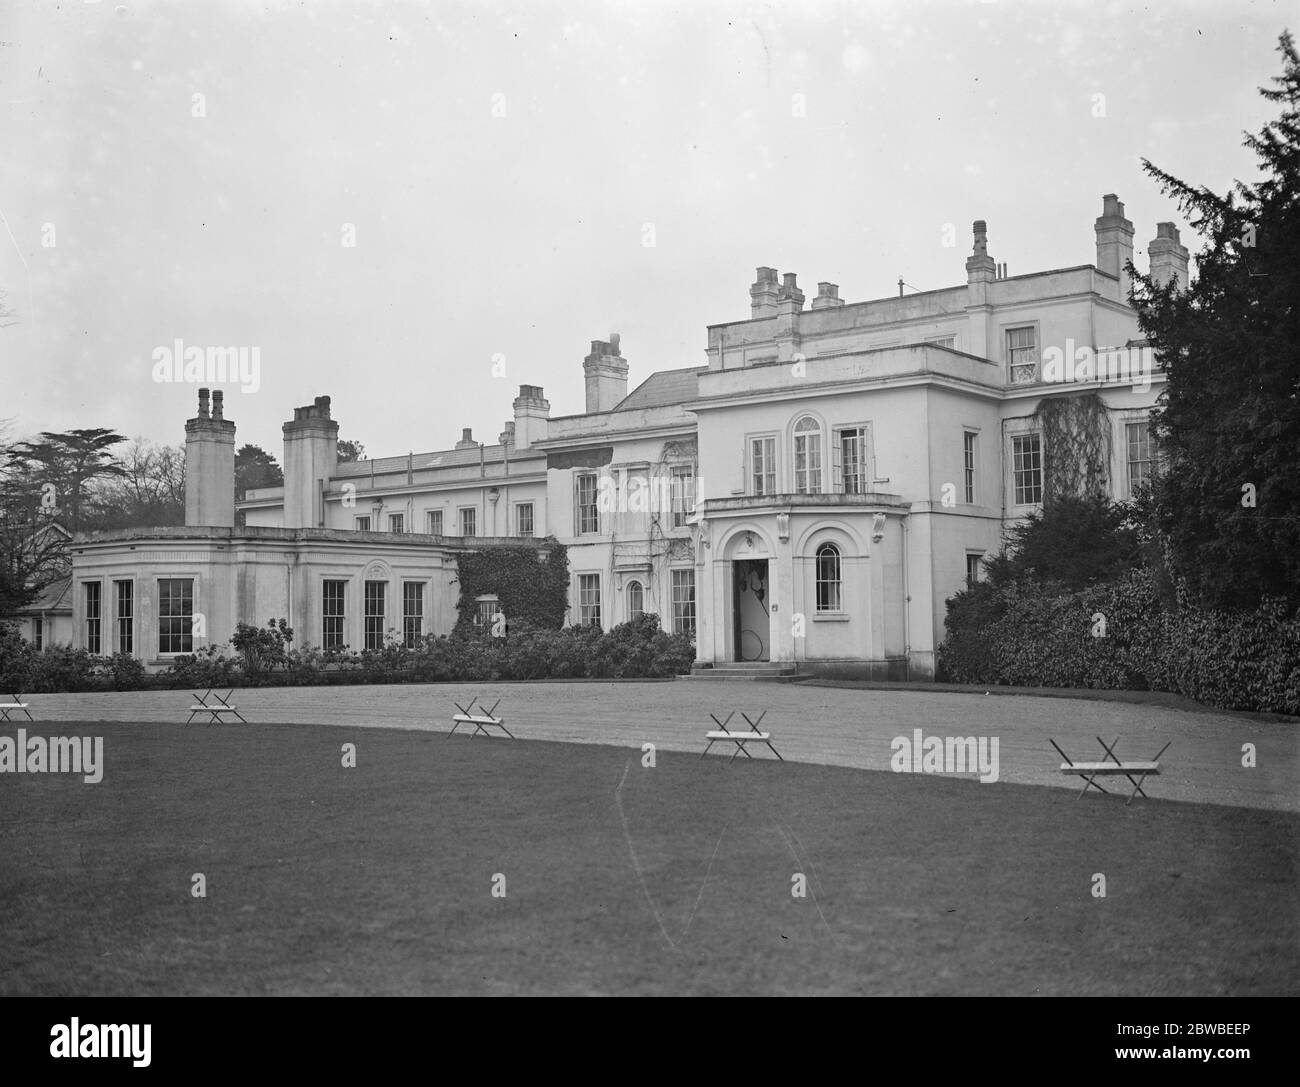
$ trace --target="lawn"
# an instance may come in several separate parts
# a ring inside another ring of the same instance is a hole
[[[28,725],[29,734],[103,734],[107,769],[99,785],[60,775],[0,775],[0,995],[718,993],[1296,995],[1300,926],[1294,904],[1300,817],[1289,813],[1090,795],[1080,802],[1065,790],[763,761],[737,762],[659,751],[655,768],[644,768],[639,749],[451,737],[438,733],[307,726]],[[357,767],[342,767],[341,744],[357,744]],[[207,898],[192,897],[192,874],[204,873]],[[791,895],[794,873],[806,875],[806,897]],[[1105,874],[1106,898],[1093,897],[1094,873]],[[504,875],[505,897],[492,897],[495,875]]]

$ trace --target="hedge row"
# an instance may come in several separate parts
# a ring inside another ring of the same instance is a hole
[[[1015,584],[998,587],[980,584],[950,600],[944,641],[938,652],[939,679],[950,682],[1005,685],[1156,690],[1177,693],[1220,708],[1300,714],[1300,614],[1273,600],[1250,612],[1207,611],[1187,606],[1171,608],[1161,602],[1149,571],[1137,570],[1115,582],[1074,593]]]
[[[198,654],[181,656],[162,673],[147,675],[141,662],[120,654],[110,658],[93,657],[84,650],[52,645],[39,652],[20,638],[13,624],[0,624],[0,693],[200,688],[213,686],[312,685],[560,678],[666,678],[689,671],[696,652],[690,637],[662,632],[657,616],[648,614],[606,632],[592,626],[544,629],[516,620],[505,637],[494,638],[487,634],[424,637],[413,649],[392,641],[381,650],[324,652],[310,646],[287,651],[284,664],[273,668],[250,668],[244,658],[214,646]]]

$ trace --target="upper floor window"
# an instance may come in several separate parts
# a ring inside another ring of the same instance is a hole
[[[1038,350],[1036,336],[1036,329],[1032,326],[1006,329],[1006,353],[1011,383],[1023,383],[1036,381],[1038,377]]]
[[[976,432],[964,431],[963,437],[964,502],[972,505],[975,501]]]
[[[477,535],[476,527],[477,523],[476,518],[477,511],[476,507],[464,507],[459,510],[460,520],[460,535],[470,537]]]
[[[1152,446],[1148,421],[1126,423],[1127,467],[1129,493],[1131,497],[1136,488],[1151,479],[1153,468]]]
[[[794,488],[797,494],[816,494],[821,492],[822,465],[821,456],[821,426],[813,417],[804,417],[797,422],[794,429]]]
[[[392,533],[404,533],[404,514],[389,514],[389,531]]]
[[[368,516],[357,516],[355,519],[355,529],[359,531],[369,531],[371,527],[371,518]]]
[[[842,610],[841,602],[842,590],[841,557],[839,549],[832,543],[824,543],[816,549],[816,611],[821,612],[838,612]]]
[[[760,437],[751,440],[751,469],[752,491],[753,495],[768,495],[776,493],[776,441],[774,437]]]
[[[836,471],[838,492],[848,494],[864,494],[870,490],[868,472],[868,432],[866,427],[847,427],[836,430],[832,451],[836,459],[834,466]]]
[[[980,574],[982,557],[982,553],[978,553],[968,552],[966,556],[966,584],[968,588],[973,587],[980,579]]]
[[[689,517],[694,513],[696,501],[696,478],[694,466],[684,466],[671,468],[671,488],[672,526],[676,528],[685,526]]]
[[[519,503],[516,507],[516,535],[522,537],[532,537],[534,533],[534,511],[533,502]]]
[[[439,536],[443,535],[443,510],[431,510],[427,512],[428,534]]]
[[[1012,439],[1012,462],[1015,505],[1041,504],[1043,491],[1043,475],[1041,437],[1037,432],[1020,435],[1014,435]]]
[[[598,486],[598,475],[594,472],[581,472],[575,476],[576,535],[599,533]]]

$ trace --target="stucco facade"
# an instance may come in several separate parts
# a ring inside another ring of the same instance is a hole
[[[568,546],[571,576],[570,620],[611,626],[643,612],[658,612],[666,627],[695,633],[699,668],[742,660],[900,678],[932,677],[947,601],[1000,545],[1004,529],[1041,504],[1047,456],[1036,412],[1044,397],[1096,393],[1110,423],[1109,463],[1097,467],[1112,497],[1123,498],[1153,467],[1146,418],[1163,385],[1126,298],[1133,231],[1117,198],[1108,195],[1096,224],[1097,264],[1012,276],[989,255],[986,224],[976,222],[964,285],[849,305],[824,281],[808,309],[795,275],[761,267],[749,291],[750,317],[708,328],[707,366],[654,372],[629,394],[630,364],[616,335],[594,342],[582,365],[587,411],[553,419],[542,388],[523,385],[496,443],[478,443],[467,430],[450,450],[340,464],[329,397],[319,397],[284,424],[285,485],[232,498],[234,425],[201,398],[199,416],[186,424],[194,523],[182,530],[77,539],[74,557],[74,639],[86,644],[87,592],[104,608],[121,580],[137,581],[131,619],[152,647],[159,637],[156,599],[161,581],[190,581],[211,641],[225,641],[236,622],[288,616],[304,641],[321,645],[327,615],[354,648],[375,637],[376,606],[389,630],[405,633],[418,590],[421,633],[446,633],[455,619],[454,555],[459,550],[553,535]],[[1171,224],[1161,224],[1150,251],[1153,275],[1186,283],[1188,256]],[[151,649],[136,653],[157,664],[167,658]],[[234,528],[236,504],[248,528]]]

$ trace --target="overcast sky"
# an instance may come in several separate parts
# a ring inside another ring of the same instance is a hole
[[[4,0],[0,14],[0,278],[14,325],[0,330],[0,413],[14,435],[91,425],[177,444],[196,405],[195,387],[153,381],[153,350],[175,342],[260,348],[260,389],[225,388],[238,437],[282,456],[280,424],[317,395],[330,394],[341,432],[377,456],[450,447],[465,426],[494,442],[520,383],[544,385],[554,416],[583,411],[582,361],[591,340],[620,332],[632,388],[654,370],[703,364],[707,324],[746,319],[756,265],[796,272],[810,302],[819,279],[839,283],[848,302],[896,295],[898,276],[922,291],[964,283],[972,219],[988,220],[990,253],[1013,274],[1095,262],[1093,226],[1104,193],[1117,192],[1135,226],[1139,266],[1158,220],[1174,219],[1195,252],[1187,225],[1141,171],[1141,157],[1217,191],[1254,172],[1240,135],[1277,114],[1255,91],[1281,70],[1275,41],[1297,10],[1292,3],[864,3],[770,2],[252,3],[236,0],[166,3]],[[943,247],[945,223],[956,226],[956,247]]]

